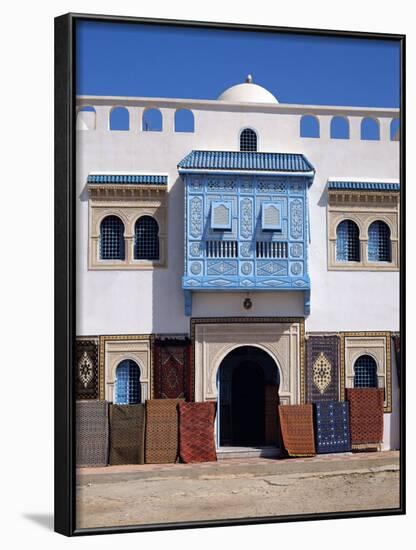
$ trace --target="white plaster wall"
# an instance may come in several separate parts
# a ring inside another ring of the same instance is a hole
[[[382,141],[359,141],[359,121],[368,111],[346,109],[351,117],[351,140],[329,140],[329,122],[332,114],[339,114],[340,108],[313,108],[321,121],[321,138],[299,138],[300,107],[279,105],[273,108],[253,106],[251,113],[246,106],[193,101],[170,105],[168,100],[160,100],[164,122],[163,132],[140,132],[142,106],[140,101],[126,100],[131,114],[130,132],[108,131],[108,114],[112,104],[123,104],[123,100],[99,99],[97,108],[96,130],[77,131],[77,241],[77,334],[125,334],[162,332],[171,333],[186,332],[189,328],[189,318],[185,317],[181,279],[183,272],[183,245],[184,239],[183,184],[177,173],[177,163],[193,149],[215,149],[238,150],[238,136],[241,129],[248,126],[258,130],[260,151],[291,152],[304,153],[317,172],[309,194],[311,237],[309,264],[312,288],[311,314],[306,321],[306,331],[399,330],[399,276],[397,272],[343,272],[327,271],[326,207],[324,191],[328,178],[350,178],[399,180],[399,143],[388,139],[388,121],[397,115],[397,111],[374,112],[382,117]],[[169,173],[168,214],[168,268],[151,271],[87,271],[88,232],[88,197],[86,191],[86,180],[89,172],[118,172]],[[194,293],[193,316],[244,315],[257,316],[302,315],[302,293],[278,292],[250,293],[254,307],[246,312],[241,306],[246,293]],[[174,110],[189,103],[195,115],[195,134],[173,133]],[[87,104],[95,105],[90,97]],[[306,106],[303,112],[312,112]],[[153,107],[159,100],[152,100]]]

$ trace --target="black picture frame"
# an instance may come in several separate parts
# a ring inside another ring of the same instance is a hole
[[[405,479],[406,475],[405,406],[406,378],[405,367],[406,350],[405,299],[406,292],[405,273],[406,269],[405,236],[406,213],[404,207],[406,198],[405,183],[405,146],[406,124],[405,71],[406,35],[347,31],[236,24],[231,23],[191,21],[69,13],[55,18],[55,408],[54,412],[55,432],[55,532],[68,536],[194,528],[285,522],[393,515],[405,514],[406,492]],[[401,256],[400,279],[400,321],[401,343],[400,398],[400,432],[401,440],[400,463],[400,507],[396,509],[308,514],[211,521],[184,522],[121,527],[108,527],[77,530],[75,526],[75,438],[74,421],[75,397],[73,375],[75,344],[75,274],[76,266],[75,229],[75,67],[75,29],[77,22],[87,20],[100,22],[137,23],[149,25],[195,27],[263,32],[274,32],[332,37],[350,37],[399,41],[401,50],[400,101],[401,114],[400,135],[400,179],[401,183],[400,252]]]

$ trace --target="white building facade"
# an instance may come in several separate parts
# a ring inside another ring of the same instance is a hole
[[[393,341],[399,330],[399,224],[400,220],[398,110],[280,104],[269,91],[248,80],[227,90],[216,100],[83,96],[77,97],[77,358],[79,397],[133,403],[153,397],[179,397],[199,401],[218,401],[217,443],[219,447],[263,447],[274,444],[267,435],[267,386],[281,404],[297,404],[324,399],[343,400],[346,387],[372,386],[385,387],[384,449],[399,448],[399,387]],[[361,139],[367,124],[373,139]]]

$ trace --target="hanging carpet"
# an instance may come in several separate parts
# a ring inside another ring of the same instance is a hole
[[[265,388],[265,444],[271,446],[279,446],[278,414],[278,410],[279,398],[278,393],[279,385],[266,385]]]
[[[313,423],[313,415],[312,404],[306,404],[304,405],[279,405],[278,409],[279,413],[280,425],[284,448],[286,449],[289,455],[293,457],[312,456],[316,455],[315,450]]]
[[[154,464],[163,463],[172,463],[176,462],[178,451],[178,404],[184,399],[154,399],[146,401],[146,432],[145,455],[145,462]]]
[[[110,444],[109,465],[134,464],[144,464],[145,422],[145,404],[133,404],[131,405],[110,405],[109,412],[110,434]]]
[[[91,467],[106,466],[108,462],[108,441],[109,437],[108,418],[108,401],[99,401],[87,400],[85,401],[76,401],[76,463],[77,467]]]
[[[357,450],[369,448],[378,448],[383,440],[383,422],[384,400],[384,389],[380,388],[346,388],[346,398],[349,402],[350,408],[350,427],[352,448]]]
[[[214,424],[216,409],[216,403],[208,402],[202,403],[179,403],[179,448],[180,458],[186,463],[217,461],[214,433]]]
[[[349,406],[348,402],[319,402],[314,405],[314,423],[316,450],[317,454],[326,453],[346,452],[351,451],[351,446],[349,426]]]

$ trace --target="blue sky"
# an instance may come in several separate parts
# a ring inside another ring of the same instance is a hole
[[[343,38],[331,38],[297,35],[131,24],[79,21],[77,25],[77,94],[216,99],[223,90],[232,85],[243,82],[248,72],[253,75],[254,82],[267,88],[283,103],[385,107],[399,107],[399,75],[400,51],[398,42],[378,40]]]

